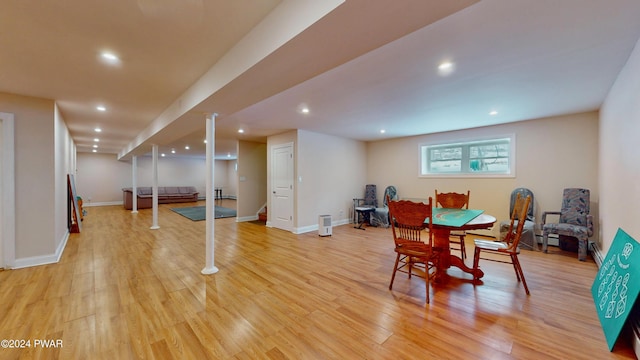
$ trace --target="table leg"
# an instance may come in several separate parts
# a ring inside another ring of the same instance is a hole
[[[477,279],[481,278],[485,275],[479,268],[475,274],[473,269],[468,267],[461,258],[455,255],[451,254],[450,247],[450,230],[446,229],[433,229],[434,241],[434,247],[438,248],[440,252],[439,265],[436,272],[441,275],[447,272],[445,271],[452,266],[454,266],[460,269],[464,272],[471,274]]]

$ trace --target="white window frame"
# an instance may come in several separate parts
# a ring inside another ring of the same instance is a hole
[[[469,139],[457,141],[451,141],[436,143],[421,143],[419,146],[419,162],[418,173],[420,178],[512,178],[516,176],[516,139],[515,134],[510,134],[506,135]],[[475,172],[468,171],[469,157],[469,146],[478,145],[494,142],[508,141],[510,146],[508,158],[509,164],[507,172],[502,173],[490,172]],[[432,173],[428,172],[430,166],[429,151],[434,148],[447,148],[449,147],[462,147],[462,162],[461,171],[449,172],[438,172]]]

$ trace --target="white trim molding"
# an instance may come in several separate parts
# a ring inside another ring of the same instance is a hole
[[[63,239],[58,246],[54,254],[38,256],[16,259],[12,268],[12,269],[16,269],[29,267],[49,264],[58,263],[62,255],[69,237],[69,232],[67,231]]]
[[[597,243],[591,243],[590,250],[591,248],[592,255],[598,267],[599,268],[600,268],[602,264],[604,259],[604,255],[601,250],[596,244]]]
[[[123,201],[113,201],[109,202],[99,202],[83,203],[83,208],[89,207],[108,206],[120,205],[122,206],[124,205]]]
[[[237,217],[236,218],[236,222],[246,222],[258,220],[258,215],[254,215],[256,216]]]
[[[313,225],[302,227],[296,228],[295,227],[293,232],[296,234],[301,234],[309,232],[318,231],[319,229],[319,224],[315,224]],[[351,219],[343,219],[336,221],[332,221],[332,227],[351,224]]]

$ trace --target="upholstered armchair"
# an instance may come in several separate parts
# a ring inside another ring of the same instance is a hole
[[[560,236],[568,236],[577,238],[578,242],[578,260],[585,261],[587,256],[588,238],[593,235],[593,217],[589,214],[590,210],[590,190],[578,188],[566,188],[563,192],[562,206],[560,211],[545,211],[542,215],[542,223],[543,239],[542,250],[547,253],[548,234],[557,234]],[[558,223],[547,223],[546,220],[547,215],[559,215],[559,219]]]
[[[379,226],[386,227],[390,227],[389,214],[388,203],[387,199],[389,198],[392,200],[398,200],[397,191],[394,186],[388,186],[385,190],[383,198],[383,207],[376,207],[374,211],[370,216],[370,225],[378,227]]]

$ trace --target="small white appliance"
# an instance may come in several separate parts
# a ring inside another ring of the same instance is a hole
[[[319,217],[319,221],[318,228],[319,236],[331,236],[332,234],[332,224],[331,215],[320,215]]]

